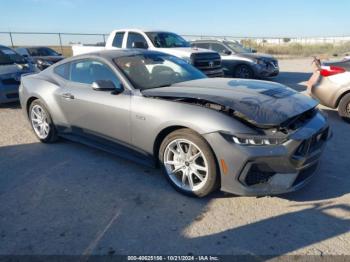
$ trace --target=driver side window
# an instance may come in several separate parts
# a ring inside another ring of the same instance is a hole
[[[81,60],[76,62],[72,62],[70,68],[70,72],[69,76],[70,81],[91,85],[94,81],[95,82],[99,80],[104,80],[113,82],[117,89],[121,84],[118,78],[112,70],[108,66],[104,64],[99,61],[93,60]]]
[[[224,54],[227,49],[221,44],[215,43],[211,43],[211,49],[219,53],[220,54]]]

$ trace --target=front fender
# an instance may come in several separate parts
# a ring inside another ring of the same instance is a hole
[[[240,132],[249,133],[253,130],[234,118],[224,113],[198,105],[172,101],[167,99],[161,99],[138,96],[133,96],[131,103],[131,114],[130,114],[132,129],[132,144],[153,155],[153,150],[154,144],[159,133],[166,128],[179,126],[188,128],[202,135],[219,131],[229,132],[231,133]]]

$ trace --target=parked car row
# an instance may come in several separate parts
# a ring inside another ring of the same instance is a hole
[[[182,59],[193,65],[204,73],[209,77],[222,77],[223,73],[220,56],[217,52],[205,49],[191,48],[191,44],[177,34],[171,32],[157,31],[145,31],[137,29],[123,29],[121,30],[115,30],[111,32],[104,47],[98,46],[90,46],[76,45],[72,46],[73,55],[77,55],[104,50],[111,50],[131,48],[154,50],[173,55]]]
[[[263,78],[275,76],[279,73],[278,61],[271,56],[262,54],[253,53],[252,50],[245,48],[237,42],[229,41],[204,40],[188,42],[175,33],[162,31],[145,31],[137,29],[125,29],[121,30],[114,30],[109,36],[105,46],[91,46],[77,45],[72,47],[73,55],[89,53],[94,51],[109,50],[113,50],[123,48],[138,48],[158,51],[176,56],[185,60],[203,72],[210,77],[220,77],[224,76],[229,77],[245,78],[249,79],[254,78]]]
[[[279,73],[278,62],[273,57],[261,54],[256,54],[240,45],[238,42],[205,40],[188,42],[180,36],[172,32],[160,31],[146,31],[135,29],[125,29],[112,31],[105,45],[92,46],[76,45],[72,46],[73,56],[96,51],[132,48],[141,49],[155,50],[181,58],[201,71],[209,77],[228,77],[245,78],[249,79],[254,78],[262,78],[275,76]],[[64,58],[61,54],[50,48],[46,47],[18,47],[13,50],[9,48],[5,49],[18,57],[22,56],[21,61],[25,61],[25,64],[31,69],[17,69],[20,73],[32,73],[38,70],[44,70]],[[0,103],[14,101],[19,98],[16,89],[19,85],[19,81],[12,81],[11,86],[0,91],[1,98]],[[2,74],[0,68],[0,78],[6,78],[9,76]],[[9,80],[4,80],[2,84],[6,86]],[[9,56],[10,54],[3,53],[2,56]]]
[[[9,48],[4,46],[0,46],[0,104],[8,102],[18,101],[18,89],[20,82],[21,76],[27,74],[36,72],[36,69],[33,64],[13,50]]]
[[[36,66],[39,70],[43,70],[55,63],[65,58],[61,54],[50,48],[46,47],[22,47],[20,48],[16,48],[15,51],[21,55],[26,58],[31,62],[36,65]]]

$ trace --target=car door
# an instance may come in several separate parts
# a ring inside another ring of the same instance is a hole
[[[225,75],[229,75],[233,68],[235,63],[234,62],[232,59],[232,58],[228,53],[228,52],[232,52],[226,48],[224,44],[211,42],[210,45],[210,49],[219,53],[221,57],[222,66],[224,71]]]
[[[92,137],[98,137],[125,143],[130,143],[130,126],[129,122],[130,118],[130,90],[125,90],[119,94],[109,91],[97,91],[92,88],[92,83],[98,80],[111,80],[117,88],[121,88],[121,83],[114,70],[102,61],[91,59],[84,59],[76,61],[70,63],[68,80],[65,86],[59,89],[57,94],[61,109],[69,127],[69,132],[80,135]]]

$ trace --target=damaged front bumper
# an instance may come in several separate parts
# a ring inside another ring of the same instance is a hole
[[[265,64],[256,64],[253,68],[255,76],[258,77],[262,78],[267,77],[273,77],[278,75],[279,73],[279,67],[276,61],[276,64],[272,62],[269,62]]]
[[[330,138],[331,133],[325,117],[321,113],[317,113],[307,124],[297,130],[290,136],[288,141],[280,145],[266,145],[254,146],[238,145],[229,141],[218,132],[203,135],[212,147],[218,161],[220,167],[221,179],[221,190],[227,192],[239,195],[256,196],[272,195],[285,193],[297,190],[306,184],[316,172],[319,160],[321,156],[327,140]]]

